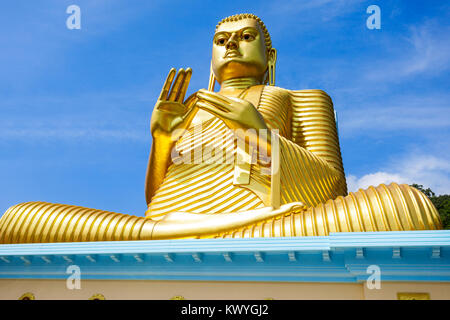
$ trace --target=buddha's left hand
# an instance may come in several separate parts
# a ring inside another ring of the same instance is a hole
[[[218,93],[200,89],[197,94],[198,101],[196,102],[196,106],[213,114],[222,120],[230,129],[235,130],[235,134],[239,137],[240,135],[252,138],[256,133],[256,139],[261,132],[264,132],[264,141],[269,143],[268,148],[270,145],[270,132],[263,118],[253,104],[243,99],[231,97],[227,97]],[[261,141],[259,138],[257,141]]]
[[[195,104],[200,108],[210,112],[220,118],[231,129],[241,129],[245,130],[252,129],[268,129],[264,120],[253,104],[243,99],[231,97],[227,97],[218,93],[205,90],[206,89],[200,89],[197,94],[199,101]]]

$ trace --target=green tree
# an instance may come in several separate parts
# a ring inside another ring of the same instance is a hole
[[[440,215],[443,225],[443,229],[450,229],[450,195],[446,194],[437,196],[429,187],[425,189],[423,185],[415,184],[410,185],[419,190],[425,194],[429,198],[436,208]]]

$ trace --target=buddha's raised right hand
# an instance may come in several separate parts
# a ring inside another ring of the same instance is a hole
[[[190,97],[185,102],[184,99],[192,73],[192,69],[188,68],[185,70],[181,68],[176,76],[176,70],[172,67],[166,79],[159,97],[153,111],[151,119],[151,132],[153,139],[160,140],[165,140],[168,142],[175,142],[187,128],[198,110]]]

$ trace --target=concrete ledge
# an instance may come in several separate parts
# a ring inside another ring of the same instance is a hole
[[[431,231],[383,232],[347,233],[334,233],[327,237],[258,238],[252,239],[218,239],[96,242],[76,243],[16,244],[0,245],[0,279],[67,279],[66,269],[70,265],[78,265],[82,272],[82,278],[97,280],[123,280],[127,279],[156,280],[236,281],[295,282],[335,282],[360,283],[366,280],[371,274],[367,269],[371,264],[380,267],[382,281],[450,282],[450,230]]]

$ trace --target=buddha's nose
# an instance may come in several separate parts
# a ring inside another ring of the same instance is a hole
[[[238,47],[237,34],[235,33],[233,33],[228,40],[226,44],[226,49],[228,50],[233,49],[237,49]]]

